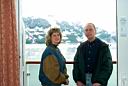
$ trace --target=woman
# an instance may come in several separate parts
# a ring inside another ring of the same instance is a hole
[[[46,37],[46,46],[47,46],[42,55],[39,74],[39,79],[42,85],[43,86],[61,86],[61,84],[69,85],[68,84],[68,77],[69,77],[67,73],[65,62],[65,59],[61,53],[58,47],[57,46],[61,43],[62,37],[62,35],[59,28],[51,28],[48,32],[48,33]]]

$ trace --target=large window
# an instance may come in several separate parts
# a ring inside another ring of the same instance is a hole
[[[110,48],[112,53],[113,60],[116,61],[117,56],[116,55],[116,40],[117,42],[116,35],[116,0],[22,0],[22,18],[24,26],[25,36],[25,56],[26,60],[40,60],[41,56],[42,53],[46,46],[45,45],[45,36],[47,32],[50,27],[60,27],[62,32],[63,32],[63,38],[62,42],[59,47],[64,55],[66,59],[72,61],[77,47],[79,43],[85,41],[86,39],[84,35],[83,30],[84,25],[88,22],[91,22],[95,24],[97,29],[97,36],[107,43],[110,44]],[[67,47],[62,47],[62,46],[66,46]]]
[[[62,38],[62,42],[59,46],[60,49],[67,61],[73,61],[74,56],[76,51],[76,49],[80,43],[85,41],[86,39],[85,34],[84,36],[83,28],[86,23],[91,22],[95,24],[96,26],[97,31],[97,35],[96,36],[104,41],[110,45],[110,49],[112,54],[112,57],[113,61],[117,61],[117,49],[116,44],[117,46],[116,27],[116,0],[21,0],[21,13],[22,31],[24,31],[23,38],[23,43],[24,41],[23,48],[24,53],[23,51],[24,56],[23,60],[26,62],[27,61],[39,61],[41,60],[41,56],[46,46],[45,43],[45,37],[47,32],[50,28],[51,27],[60,27],[62,32],[63,37]],[[39,83],[38,77],[39,65],[32,64],[31,64],[24,65],[27,67],[25,71],[26,71],[25,78],[24,82],[28,84],[24,86],[40,86],[40,81]],[[117,86],[116,79],[117,81],[117,66],[115,63],[112,76],[108,86]],[[70,82],[69,86],[75,86],[75,83],[72,78],[72,63],[71,65],[67,65],[69,76],[70,74]],[[28,76],[30,77],[26,77],[26,75]]]

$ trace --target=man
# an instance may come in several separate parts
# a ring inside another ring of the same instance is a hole
[[[111,54],[109,48],[109,46],[94,35],[96,35],[96,29],[94,24],[92,23],[87,23],[84,29],[85,33],[86,38],[87,36],[87,41],[86,41],[82,43],[78,46],[77,51],[75,55],[74,60],[75,64],[73,66],[73,78],[77,85],[78,86],[107,86],[108,81],[112,73],[113,67]]]

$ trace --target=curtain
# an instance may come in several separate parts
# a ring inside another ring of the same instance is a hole
[[[0,0],[0,86],[19,86],[20,81],[19,78],[19,73],[20,75],[19,69],[20,71],[19,66],[18,47],[18,43],[16,27],[16,14],[15,10],[16,12],[15,5],[15,0]]]

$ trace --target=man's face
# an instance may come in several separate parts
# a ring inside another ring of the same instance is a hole
[[[89,39],[87,40],[91,40],[94,39],[96,34],[96,30],[94,26],[91,24],[87,24],[85,27],[85,36]]]

